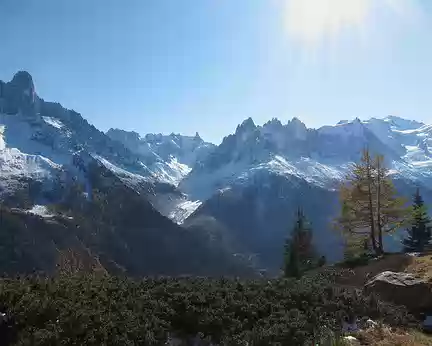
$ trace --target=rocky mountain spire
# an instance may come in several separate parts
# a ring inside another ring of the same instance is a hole
[[[36,94],[32,76],[27,71],[18,71],[9,83],[1,83],[0,97],[0,101],[2,112],[9,114],[16,114],[20,112],[27,115],[34,115],[38,113],[36,105],[38,99]]]
[[[287,123],[286,127],[291,131],[296,139],[306,139],[307,135],[307,128],[305,124],[296,117],[295,116],[292,120]]]
[[[11,81],[10,83],[15,86],[20,88],[22,90],[34,90],[34,85],[32,76],[26,71],[18,71],[14,76]]]
[[[252,118],[250,117],[245,120],[239,125],[237,126],[236,133],[244,133],[255,130],[256,128],[256,126]]]

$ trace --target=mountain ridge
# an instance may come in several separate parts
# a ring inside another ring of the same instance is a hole
[[[194,136],[184,136],[177,134],[151,134],[141,135],[134,131],[111,129],[104,133],[98,130],[78,113],[63,107],[59,103],[48,102],[39,97],[30,74],[21,71],[9,82],[0,82],[0,198],[20,192],[30,180],[42,184],[37,195],[32,196],[34,204],[45,205],[54,202],[52,190],[72,184],[73,178],[84,186],[85,199],[91,200],[93,184],[89,177],[92,167],[101,167],[115,177],[125,190],[144,200],[143,207],[158,210],[166,227],[176,229],[168,218],[188,230],[216,239],[215,247],[226,247],[219,255],[227,251],[256,259],[256,264],[276,271],[280,253],[278,249],[289,232],[286,225],[291,223],[292,213],[300,203],[307,212],[312,214],[312,222],[319,227],[316,233],[318,248],[332,260],[336,260],[340,252],[331,248],[339,249],[338,238],[331,235],[328,224],[337,212],[337,188],[353,162],[359,159],[362,148],[369,147],[372,152],[384,154],[394,179],[403,194],[407,196],[416,185],[425,188],[425,200],[432,199],[432,194],[427,187],[432,185],[432,126],[416,121],[393,116],[377,119],[342,121],[335,125],[309,129],[298,117],[283,123],[275,117],[261,125],[256,125],[252,118],[247,118],[217,145],[204,141],[198,133]],[[320,202],[324,200],[329,201],[325,206]],[[206,239],[200,244],[206,247]],[[129,200],[139,203],[134,197]]]

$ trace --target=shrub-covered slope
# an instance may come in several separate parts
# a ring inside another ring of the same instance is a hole
[[[106,276],[91,275],[87,276],[62,276],[52,279],[33,277],[17,279],[4,279],[0,281],[0,309],[7,317],[9,345],[164,345],[170,336],[185,340],[198,335],[221,345],[243,345],[258,346],[281,345],[309,345],[318,341],[332,330],[336,332],[341,328],[341,320],[355,316],[381,319],[392,325],[410,325],[413,321],[402,308],[397,308],[381,303],[374,296],[365,296],[358,290],[337,287],[326,277],[320,274],[297,281],[281,280],[242,281],[222,279],[218,280],[202,279],[147,279],[139,281]]]

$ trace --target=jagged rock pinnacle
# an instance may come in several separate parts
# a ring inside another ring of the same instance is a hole
[[[35,90],[32,76],[26,71],[20,71],[16,73],[11,81],[12,85],[18,88],[22,91],[29,91],[32,95],[35,91]]]
[[[241,132],[245,131],[252,130],[256,128],[256,126],[254,122],[251,117],[249,117],[240,124],[237,128],[236,132],[243,131]]]

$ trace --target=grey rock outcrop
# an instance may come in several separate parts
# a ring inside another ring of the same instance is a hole
[[[383,299],[399,305],[404,305],[409,309],[414,311],[429,309],[432,307],[432,292],[430,284],[424,280],[419,279],[408,273],[386,271],[377,275],[365,284],[365,291],[375,293]]]

